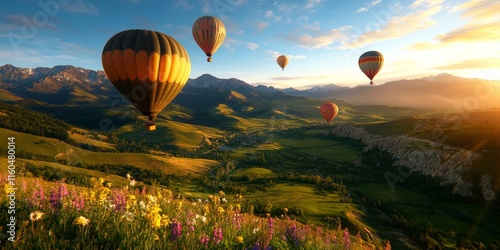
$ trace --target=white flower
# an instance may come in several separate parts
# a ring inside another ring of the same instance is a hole
[[[127,175],[126,175],[128,180],[130,180],[131,176],[128,172]]]
[[[135,186],[136,183],[135,179],[130,181],[130,186],[133,186],[131,187]]]

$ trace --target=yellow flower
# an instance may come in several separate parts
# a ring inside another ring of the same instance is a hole
[[[237,243],[243,243],[243,237],[241,236],[237,236],[236,239]]]
[[[177,208],[178,210],[182,210],[181,209],[183,205],[183,202],[182,201],[178,201]]]
[[[79,216],[76,220],[75,218],[74,224],[86,226],[86,225],[91,221],[83,216]]]
[[[156,233],[155,235],[155,240],[159,240],[160,239],[158,235]]]
[[[30,214],[30,220],[32,221],[36,221],[42,218],[44,214],[44,213],[39,211],[35,211],[31,213]]]
[[[219,206],[217,209],[217,211],[219,214],[223,214],[225,211],[223,207]]]
[[[106,184],[108,188],[111,188],[112,184],[111,182],[107,182]]]
[[[235,210],[237,211],[241,211],[241,205],[240,204],[236,204],[235,206]]]
[[[101,177],[101,178],[98,179],[100,184],[102,185],[104,183],[105,179]]]
[[[283,208],[283,213],[285,214],[289,211],[288,208],[284,207],[286,208]]]
[[[161,216],[161,223],[163,227],[167,227],[170,223],[170,219],[169,216],[164,214],[164,215]]]

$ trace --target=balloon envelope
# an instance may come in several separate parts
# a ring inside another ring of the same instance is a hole
[[[217,50],[222,44],[225,38],[226,34],[226,30],[224,25],[222,21],[215,17],[211,16],[202,16],[196,20],[192,27],[192,32],[194,39],[198,45],[205,53],[208,57],[206,62],[211,62],[211,57]]]
[[[370,79],[370,84],[373,84],[373,78],[375,77],[382,67],[384,62],[384,58],[382,54],[380,52],[376,51],[369,51],[364,53],[359,57],[358,64],[363,73]]]
[[[284,69],[287,65],[289,60],[287,56],[283,55],[280,55],[277,59],[277,61],[278,65],[282,68],[282,72]]]
[[[336,104],[332,103],[326,103],[320,106],[320,112],[323,117],[328,124],[335,118],[339,111],[338,107]]]
[[[136,107],[141,113],[149,118],[146,128],[149,130],[155,130],[154,120],[159,113],[174,99],[184,86],[189,76],[191,69],[191,64],[187,53],[183,46],[171,37],[160,32],[149,30],[142,30],[136,29],[123,31],[116,34],[109,39],[104,47],[102,54],[102,62],[105,73],[116,89]]]

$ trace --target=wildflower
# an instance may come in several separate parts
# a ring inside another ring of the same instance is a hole
[[[67,188],[65,183],[60,183],[58,193],[58,200],[61,201],[64,197],[68,196],[68,193]]]
[[[349,249],[351,244],[351,241],[350,240],[348,228],[346,227],[344,230],[344,235],[343,240],[345,248],[345,249]]]
[[[283,208],[283,213],[286,215],[287,212],[289,211],[288,208],[284,207],[286,208]]]
[[[131,175],[128,173],[127,172],[126,176],[129,181],[131,179]]]
[[[236,204],[235,206],[235,210],[237,211],[241,211],[241,205],[240,204]]]
[[[224,214],[225,211],[223,207],[219,206],[218,207],[217,212],[220,214]]]
[[[32,221],[36,221],[42,218],[44,214],[44,213],[39,211],[35,211],[31,213],[30,214],[30,220]]]
[[[112,184],[111,182],[107,182],[106,185],[108,188],[111,188]]]
[[[170,224],[170,220],[169,216],[164,214],[164,215],[161,216],[161,223],[162,227],[166,227]]]
[[[139,204],[140,209],[145,210],[146,209],[146,205],[144,201],[140,201]]]
[[[155,240],[158,241],[160,239],[158,235],[156,233],[155,235]]]
[[[79,216],[76,220],[75,218],[74,224],[85,226],[91,221],[83,216]]]
[[[236,242],[241,244],[242,242],[243,244],[243,237],[241,236],[237,236],[236,238]]]
[[[146,186],[143,186],[141,190],[141,195],[144,196],[146,195]]]
[[[155,196],[151,195],[148,196],[150,202],[152,203],[156,203],[157,202],[157,198]]]
[[[207,246],[208,246],[209,240],[210,240],[208,236],[205,234],[203,234],[200,239],[202,245]]]
[[[172,240],[175,241],[181,236],[182,228],[182,224],[178,221],[175,219],[174,218],[172,225]]]
[[[123,218],[130,222],[131,220],[132,222],[134,218],[134,214],[130,212],[126,212],[122,215],[122,219]]]
[[[220,228],[215,228],[213,232],[214,236],[213,238],[214,242],[214,243],[216,246],[221,242],[223,238],[223,234],[222,227],[218,227]]]
[[[129,185],[133,187],[133,185],[134,187],[136,183],[135,179],[133,180],[131,180],[129,184]]]
[[[124,195],[122,191],[120,191],[114,193],[113,202],[115,206],[115,212],[124,212],[126,207],[126,201]]]
[[[151,222],[151,226],[154,228],[160,228],[161,226],[161,216],[159,213],[162,211],[158,203],[148,207],[147,210],[146,218]]]

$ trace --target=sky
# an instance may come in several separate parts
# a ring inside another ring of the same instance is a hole
[[[174,38],[182,44],[190,56],[192,67],[190,78],[195,78],[203,74],[210,74],[219,78],[237,78],[251,84],[259,84],[283,88],[292,87],[302,89],[315,85],[334,84],[345,86],[368,85],[369,80],[358,67],[359,56],[366,51],[376,50],[384,54],[385,64],[374,80],[375,84],[402,79],[410,79],[447,73],[462,77],[500,80],[500,0],[377,0],[370,1],[320,0],[176,0],[172,1],[126,0],[93,1],[88,0],[4,0],[0,9],[0,65],[8,64],[27,68],[69,65],[102,71],[101,54],[107,40],[120,31],[131,29],[148,29],[162,32]],[[212,63],[206,62],[206,56],[194,41],[191,30],[196,19],[206,15],[214,16],[222,20],[227,31],[224,43],[212,57]],[[283,72],[275,60],[282,54],[291,58],[288,65]]]

